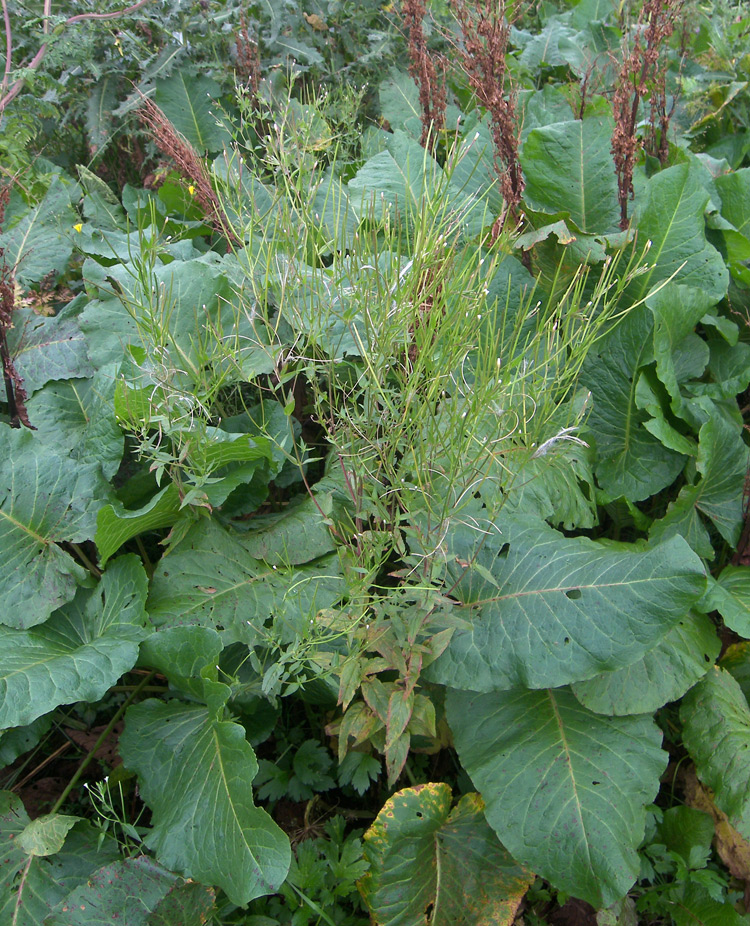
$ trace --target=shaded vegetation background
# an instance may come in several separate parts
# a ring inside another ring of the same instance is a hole
[[[750,16],[743,5],[649,0],[644,3],[320,2],[3,2],[4,70],[0,93],[0,354],[3,364],[0,471],[0,922],[19,924],[336,924],[741,924],[749,921],[750,841],[750,496],[747,422],[750,375]]]

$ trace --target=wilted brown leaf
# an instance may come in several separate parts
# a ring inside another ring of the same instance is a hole
[[[750,881],[750,845],[729,822],[726,816],[713,802],[713,793],[698,780],[693,766],[685,774],[685,799],[690,806],[708,813],[715,822],[715,838],[714,843],[718,854],[733,876],[743,881]]]

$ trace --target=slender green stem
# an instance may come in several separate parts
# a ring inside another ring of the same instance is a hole
[[[57,813],[69,795],[103,743],[111,733],[117,723],[130,705],[155,675],[156,671],[151,671],[142,680],[116,712],[70,780],[49,813]]]
[[[143,566],[150,580],[153,577],[154,567],[150,559],[140,536],[136,536],[136,543],[142,558]]]
[[[309,898],[293,883],[290,880],[288,883],[310,909],[319,916],[318,922],[323,921],[330,926],[336,926],[335,922],[313,901]]]
[[[87,556],[82,549],[79,544],[70,542],[70,546],[82,563],[95,579],[101,578],[102,572],[96,566]]]

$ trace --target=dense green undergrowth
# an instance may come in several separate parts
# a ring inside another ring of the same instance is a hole
[[[600,0],[534,6],[485,30],[471,5],[436,3],[422,22],[418,5],[153,2],[125,15],[112,5],[4,4],[12,49],[1,99],[0,339],[6,386],[0,431],[0,768],[0,923],[75,926],[95,923],[386,926],[583,922],[743,924],[750,834],[750,600],[746,420],[750,362],[750,148],[744,11],[656,2],[631,10]],[[488,42],[497,71],[480,73],[477,34]]]

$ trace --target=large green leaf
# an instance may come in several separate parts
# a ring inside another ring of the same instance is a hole
[[[39,282],[50,273],[57,275],[64,271],[73,250],[70,235],[76,216],[71,204],[80,194],[78,185],[57,175],[52,181],[42,201],[7,231],[0,234],[0,248],[4,250],[4,257],[9,267],[15,268],[15,276],[19,283],[27,285]]]
[[[86,114],[86,128],[88,145],[92,154],[101,153],[101,149],[109,142],[114,127],[113,111],[116,107],[120,88],[118,77],[113,73],[105,73],[91,86],[87,95]]]
[[[360,890],[371,913],[373,926],[507,926],[514,921],[516,911],[534,876],[516,863],[501,844],[485,820],[483,803],[477,794],[465,794],[452,811],[452,790],[446,783],[433,783],[400,790],[388,800],[365,835],[365,856],[371,867],[360,883]]]
[[[191,529],[183,540],[161,559],[155,571],[148,603],[149,614],[157,627],[194,623],[224,631],[225,642],[236,640],[254,644],[258,638],[258,631],[271,615],[302,632],[301,621],[309,625],[309,620],[319,609],[329,607],[343,592],[336,557],[328,557],[316,564],[295,569],[278,569],[254,558],[241,536],[212,520],[203,519]]]
[[[619,217],[616,176],[611,151],[612,119],[591,116],[584,119],[557,123],[533,129],[524,142],[521,158],[526,182],[524,200],[532,210],[553,214],[566,213],[581,231],[591,234],[604,234],[618,230]]]
[[[170,482],[143,506],[136,510],[125,509],[119,502],[105,505],[98,511],[95,541],[99,552],[100,564],[104,565],[113,554],[128,540],[145,532],[171,526],[176,522],[180,514],[181,503],[177,486]]]
[[[348,187],[351,205],[360,217],[374,217],[377,221],[387,215],[414,218],[422,212],[426,203],[431,202],[439,211],[441,219],[450,214],[468,235],[477,234],[496,217],[489,212],[486,202],[478,201],[466,184],[466,177],[459,175],[455,183],[448,180],[444,171],[416,140],[399,130],[387,138],[385,151],[380,152],[366,161],[349,183]]]
[[[713,622],[703,614],[692,611],[679,621],[655,647],[630,666],[573,685],[572,690],[579,701],[590,710],[607,715],[619,715],[651,713],[670,701],[676,701],[705,674],[719,655],[720,643]]]
[[[647,181],[637,211],[638,249],[643,248],[647,241],[651,243],[646,258],[647,267],[628,290],[633,298],[641,298],[663,281],[673,278],[678,283],[692,287],[703,295],[706,309],[718,302],[726,293],[729,275],[721,255],[706,241],[704,211],[709,199],[694,164],[680,164],[657,173]]]
[[[51,380],[62,380],[74,377],[90,377],[94,371],[88,356],[86,344],[75,313],[77,307],[72,304],[57,316],[45,317],[25,309],[18,309],[13,315],[14,326],[8,337],[8,346],[18,373],[24,381],[24,387],[29,395]]]
[[[653,549],[634,548],[625,544],[599,543],[583,538],[568,538],[537,521],[502,521],[500,529],[486,536],[465,528],[448,536],[448,573],[453,582],[453,593],[461,602],[471,629],[457,629],[443,655],[427,669],[428,677],[445,685],[479,691],[526,686],[539,689],[581,680],[634,663],[645,655],[684,616],[706,588],[703,565],[680,537]]]
[[[208,152],[219,152],[232,141],[227,129],[220,121],[221,110],[218,100],[222,90],[215,81],[205,76],[191,76],[178,69],[173,75],[157,82],[154,100],[167,118],[201,156]]]
[[[449,690],[445,704],[459,758],[486,802],[486,818],[513,856],[559,888],[600,908],[619,900],[631,887],[639,872],[638,846],[644,835],[645,805],[654,799],[668,757],[660,748],[661,734],[649,716],[607,718],[588,711],[566,690],[529,691],[518,689],[481,695]]]
[[[750,238],[750,168],[745,168],[715,177],[715,185],[721,199],[721,215],[741,234],[746,238]]]
[[[0,793],[0,922],[20,926],[40,926],[51,910],[72,890],[85,881],[92,871],[115,860],[119,854],[115,840],[108,836],[99,840],[100,832],[86,823],[77,823],[70,829],[65,822],[61,827],[56,821],[61,815],[47,815],[48,828],[53,831],[63,831],[54,844],[65,843],[52,854],[29,854],[23,849],[22,840],[36,821],[31,821],[19,797],[6,790]]]
[[[401,131],[396,131],[388,141],[388,148],[367,160],[348,184],[350,200],[356,212],[364,218],[373,213],[376,220],[385,214],[406,216],[415,214],[428,191],[444,176],[442,170],[428,153],[413,139]]]
[[[31,432],[0,426],[2,453],[0,460],[0,553],[3,563],[0,585],[3,607],[0,611],[0,623],[21,628],[41,623],[56,609],[73,597],[77,581],[83,580],[84,572],[58,545],[62,541],[80,542],[93,537],[97,509],[106,497],[108,489],[102,478],[100,465],[95,462],[84,464],[58,455],[38,441]]]
[[[98,461],[106,478],[111,479],[119,469],[124,447],[124,436],[114,417],[113,404],[116,370],[114,365],[98,371],[93,378],[84,380],[68,380],[48,384],[29,399],[27,404],[30,420],[38,432],[37,437],[45,444],[63,455],[67,454],[81,462]]]
[[[743,491],[750,458],[750,450],[743,440],[741,428],[734,428],[721,416],[713,416],[700,429],[696,469],[700,477],[696,483],[683,486],[675,501],[671,502],[664,517],[653,524],[650,535],[657,540],[681,534],[699,554],[707,558],[714,558],[713,546],[702,519],[707,517],[732,548],[738,543],[743,521]]]
[[[199,363],[204,352],[202,346],[211,341],[207,333],[233,329],[237,319],[231,307],[233,292],[226,275],[216,266],[198,259],[159,264],[145,281],[128,265],[119,265],[103,268],[90,259],[85,262],[83,272],[89,284],[97,284],[99,296],[89,302],[80,317],[80,326],[86,337],[90,357],[98,369],[106,363],[121,362],[129,344],[152,350],[143,365],[143,383],[149,385],[149,364],[157,364],[165,371],[157,376],[178,378],[179,371]]]
[[[643,426],[650,416],[636,405],[636,389],[640,369],[653,361],[652,335],[653,321],[647,309],[643,306],[632,311],[589,355],[582,371],[581,382],[592,391],[594,406],[587,423],[596,445],[598,462],[595,471],[602,488],[612,497],[624,496],[632,501],[642,500],[665,488],[674,480],[684,466],[685,457],[664,446],[661,441]]]
[[[694,329],[705,313],[705,299],[702,293],[691,287],[670,283],[648,297],[646,302],[654,317],[653,341],[657,375],[669,393],[673,412],[679,414],[682,403],[680,384],[684,379],[694,379],[700,377],[709,359],[709,350],[705,341],[694,334]],[[686,363],[682,356],[687,353]]]
[[[203,926],[213,909],[213,893],[205,887],[184,880],[147,857],[141,856],[117,861],[94,872],[86,883],[78,886],[59,902],[45,921],[45,926],[108,926],[120,921],[127,926]]]
[[[379,83],[377,92],[380,106],[380,112],[383,118],[388,121],[391,130],[401,129],[418,138],[421,134],[421,109],[419,101],[419,90],[414,81],[406,71],[393,68],[384,80]]]
[[[253,524],[259,526],[244,536],[243,542],[253,556],[271,565],[293,565],[305,563],[331,552],[335,547],[330,528],[326,523],[333,511],[333,494],[320,492],[312,496],[306,496],[295,504],[291,504],[281,514],[255,518]]]
[[[567,530],[593,527],[597,522],[594,481],[591,464],[593,454],[590,447],[580,445],[572,441],[562,441],[550,452],[539,455],[536,449],[530,449],[525,453],[520,449],[503,463],[509,478],[504,488],[507,494],[506,509],[539,516],[554,526],[561,526]]]
[[[168,628],[152,634],[141,645],[139,662],[157,671],[168,679],[172,687],[207,705],[214,716],[218,717],[221,709],[232,693],[231,687],[218,681],[218,663],[223,647],[219,634],[210,628],[190,625]]]
[[[702,604],[706,611],[717,610],[729,628],[746,639],[750,639],[750,569],[746,566],[736,566],[728,565],[722,571],[715,581],[710,582],[708,592]]]
[[[166,867],[183,872],[186,877],[220,886],[234,903],[244,904],[255,897],[275,891],[286,877],[291,858],[289,840],[267,813],[253,804],[252,783],[258,768],[255,756],[239,725],[214,719],[206,708],[174,701],[166,703],[151,699],[128,709],[125,730],[120,740],[120,751],[125,765],[138,773],[141,795],[152,811],[152,828],[145,841]]]
[[[497,175],[494,165],[494,149],[491,136],[490,121],[487,115],[482,119],[477,109],[466,118],[461,120],[460,126],[461,140],[455,160],[450,166],[451,185],[463,195],[471,195],[486,205],[489,221],[502,213],[503,199],[497,181]]]
[[[81,818],[75,816],[56,813],[51,813],[40,816],[28,823],[24,830],[16,838],[16,843],[28,856],[44,857],[53,855],[61,850],[69,831]]]
[[[538,35],[531,36],[525,41],[520,61],[533,72],[545,65],[552,67],[560,66],[575,69],[583,64],[584,52],[576,31],[560,21],[559,17],[552,17]],[[516,29],[514,39],[517,41],[525,35]]]
[[[136,663],[139,641],[146,636],[144,607],[147,590],[147,578],[139,559],[133,555],[128,555],[113,562],[96,587],[79,589],[74,599],[52,615],[44,625],[18,631],[0,627],[0,645],[4,653],[0,670],[0,728],[4,729],[29,723],[60,704],[99,700],[121,675]]]
[[[680,713],[683,724],[683,742],[695,763],[698,776],[702,782],[713,790],[716,805],[726,814],[730,822],[745,839],[750,839],[750,766],[747,760],[750,749],[750,709],[740,686],[729,672],[716,666],[683,698]]]

